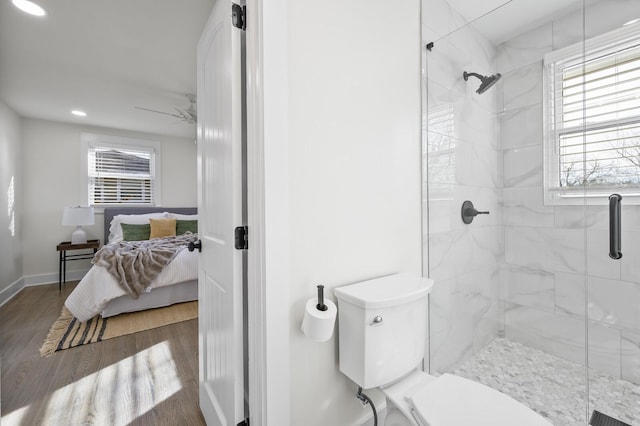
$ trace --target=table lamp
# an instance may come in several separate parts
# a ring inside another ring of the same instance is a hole
[[[85,225],[93,225],[95,222],[94,211],[93,207],[65,207],[63,211],[62,224],[64,226],[76,226],[76,230],[72,233],[71,240],[71,244],[83,244],[87,243],[86,231],[81,227]]]

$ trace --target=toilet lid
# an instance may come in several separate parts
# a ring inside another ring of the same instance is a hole
[[[552,424],[537,413],[506,395],[489,387],[454,375],[444,374],[407,397],[413,408],[416,416],[426,425],[435,426],[467,426],[471,425],[480,426],[511,426],[516,425],[539,426],[552,426]]]

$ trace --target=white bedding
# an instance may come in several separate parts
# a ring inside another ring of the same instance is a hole
[[[78,320],[84,322],[102,312],[109,301],[126,294],[111,274],[103,267],[94,265],[84,277],[65,301],[65,305]],[[148,288],[148,291],[154,288],[162,287],[181,282],[196,279],[198,274],[198,252],[190,252],[185,248],[179,252],[176,256],[163,270]]]

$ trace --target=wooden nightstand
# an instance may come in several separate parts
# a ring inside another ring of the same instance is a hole
[[[68,241],[59,243],[57,246],[57,250],[59,253],[59,290],[61,290],[62,283],[66,281],[66,262],[71,260],[92,259],[100,246],[100,240],[88,240],[87,243],[81,244],[73,244]],[[92,249],[92,253],[84,253],[67,255],[67,251],[76,250],[85,250],[87,249]]]

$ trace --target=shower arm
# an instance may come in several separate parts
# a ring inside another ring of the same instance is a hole
[[[477,78],[482,81],[484,81],[485,77],[485,76],[479,74],[474,72],[467,72],[465,71],[463,75],[465,81],[467,81],[469,76],[473,76]]]

